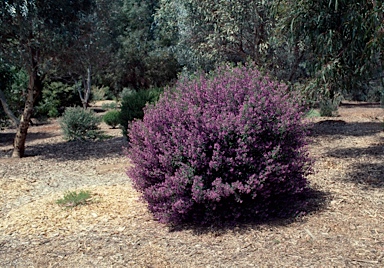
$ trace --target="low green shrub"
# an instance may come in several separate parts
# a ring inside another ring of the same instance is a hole
[[[136,91],[130,88],[126,88],[126,86],[119,94],[119,98],[120,100],[124,99],[124,97],[131,94],[135,92]]]
[[[144,115],[144,107],[148,104],[154,104],[159,98],[164,89],[158,88],[151,88],[153,89],[135,91],[127,92],[123,97],[121,105],[120,119],[120,124],[122,127],[124,136],[127,137],[128,131],[127,133],[128,125],[135,119],[142,119]]]
[[[318,111],[314,109],[310,109],[306,114],[305,117],[308,118],[319,117],[321,116],[319,111]]]
[[[116,110],[110,110],[103,116],[103,120],[105,123],[113,128],[116,128],[117,125],[119,125],[120,120],[120,112]]]
[[[113,98],[113,94],[110,92],[110,88],[106,86],[107,87],[102,86],[102,87],[97,86],[93,86],[91,92],[91,97],[92,101],[100,101],[104,100],[111,99]]]
[[[103,103],[101,108],[104,110],[115,110],[119,108],[117,107],[119,107],[117,102],[110,102],[108,103]]]
[[[35,116],[40,117],[48,117],[55,118],[61,116],[65,110],[66,107],[77,105],[81,106],[81,101],[76,90],[75,86],[71,86],[60,82],[50,82],[44,84],[44,88],[41,95],[41,99],[39,99],[37,104],[35,108]]]
[[[62,206],[69,207],[74,207],[80,205],[86,205],[91,197],[91,195],[90,191],[83,191],[83,190],[78,193],[76,191],[68,192],[66,193],[62,199],[59,199],[55,202],[58,204]]]
[[[80,107],[68,107],[65,111],[60,121],[60,125],[64,133],[64,137],[68,140],[79,140],[94,139],[101,138],[102,134],[100,130],[99,125],[101,121],[93,112],[89,110],[85,110]]]
[[[321,101],[319,105],[320,107],[320,108],[319,112],[321,116],[328,117],[332,117],[337,116],[338,112],[337,113],[338,107],[338,105],[332,101],[330,100],[323,100],[325,101]]]

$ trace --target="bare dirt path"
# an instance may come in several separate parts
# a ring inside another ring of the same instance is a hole
[[[154,221],[144,205],[138,201],[139,196],[132,188],[124,169],[130,165],[122,151],[124,141],[119,130],[113,130],[104,125],[102,129],[114,137],[108,140],[85,143],[64,141],[56,121],[30,128],[27,144],[28,157],[18,160],[9,158],[14,130],[0,131],[0,267],[384,267],[384,153],[383,110],[376,105],[364,106],[351,103],[340,108],[340,118],[316,118],[311,136],[310,152],[316,160],[315,173],[308,178],[318,194],[309,202],[317,209],[310,209],[307,214],[295,219],[281,220],[268,223],[243,225],[225,229],[182,227],[173,230]],[[55,203],[67,190],[84,190],[92,192],[91,204],[64,210]]]

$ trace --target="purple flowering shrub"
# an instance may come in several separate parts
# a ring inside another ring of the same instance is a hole
[[[303,192],[307,187],[306,176],[310,169],[310,161],[306,149],[306,125],[302,120],[302,114],[299,102],[292,94],[287,94],[286,87],[269,79],[253,68],[245,66],[233,68],[224,66],[209,75],[201,75],[194,79],[181,79],[175,88],[167,90],[155,106],[147,107],[142,121],[135,121],[130,128],[130,145],[128,149],[128,155],[134,166],[126,172],[132,180],[136,189],[140,191],[150,210],[159,221],[166,223],[177,223],[194,220],[208,222],[214,220],[235,220],[240,218],[267,217],[283,202],[287,202],[286,197]]]

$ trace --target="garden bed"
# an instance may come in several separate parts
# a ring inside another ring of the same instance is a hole
[[[63,138],[58,124],[55,120],[31,127],[27,140],[27,157],[20,159],[10,159],[14,129],[0,131],[0,267],[241,267],[384,267],[384,134],[383,129],[384,111],[377,105],[362,105],[358,103],[349,103],[339,109],[340,116],[335,118],[315,118],[311,135],[310,152],[315,159],[314,174],[309,177],[310,184],[316,194],[310,201],[305,215],[292,219],[283,219],[255,224],[245,224],[224,228],[207,228],[188,226],[170,228],[155,221],[140,201],[138,193],[132,189],[130,182],[125,173],[129,163],[122,150],[125,142],[119,129],[111,129],[103,123],[103,130],[114,137],[108,140],[89,142],[66,142]],[[66,191],[88,190],[93,194],[89,204],[72,208],[64,208],[57,205],[56,200],[63,197]]]

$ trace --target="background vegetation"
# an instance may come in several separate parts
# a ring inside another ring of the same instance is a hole
[[[201,1],[195,0],[2,0],[0,4],[0,99],[2,103],[1,122],[8,123],[7,117],[17,127],[12,157],[23,157],[27,132],[32,117],[59,117],[65,138],[69,140],[104,139],[99,127],[102,119],[88,109],[92,101],[108,99],[115,101],[102,120],[112,127],[121,126],[124,134],[130,141],[127,152],[135,166],[128,173],[155,216],[162,222],[175,223],[197,218],[203,222],[244,219],[294,213],[279,210],[281,204],[295,201],[294,195],[305,193],[311,164],[305,148],[306,132],[302,108],[306,107],[307,116],[316,116],[311,108],[318,107],[321,115],[334,116],[342,99],[376,101],[384,101],[383,51],[384,47],[384,1],[342,0],[272,0],[268,1],[232,0]],[[68,198],[77,199],[76,193]]]
[[[322,115],[333,115],[342,99],[377,101],[384,100],[383,85],[384,1],[340,0],[260,1],[238,0],[201,1],[193,0],[119,0],[115,1],[97,0],[55,1],[25,0],[5,1],[0,3],[0,64],[2,103],[7,103],[14,116],[25,120],[31,116],[56,117],[61,115],[66,107],[80,105],[86,108],[92,99],[121,99],[122,91],[140,91],[173,85],[179,76],[187,76],[198,70],[208,72],[223,62],[238,63],[254,62],[255,67],[271,77],[288,85],[290,90],[300,90],[309,106],[320,105]],[[0,115],[3,122],[11,115],[4,105]],[[20,127],[27,128],[27,124],[22,122]]]

